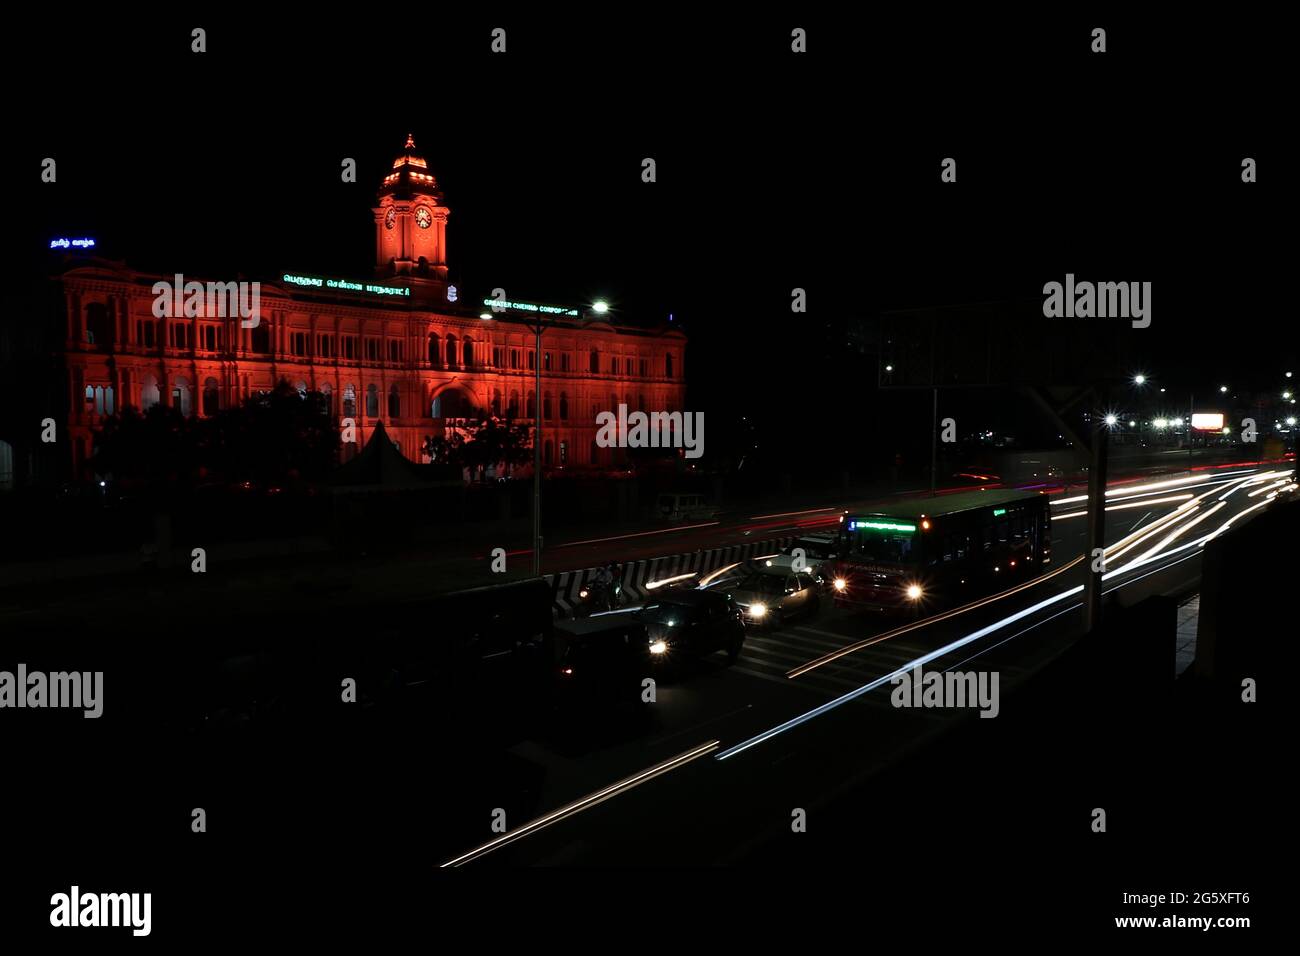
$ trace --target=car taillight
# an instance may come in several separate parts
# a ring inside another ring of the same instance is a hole
[[[570,667],[561,668],[560,673],[564,676],[572,676],[574,670]]]

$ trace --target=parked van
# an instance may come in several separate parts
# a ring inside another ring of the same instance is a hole
[[[716,510],[708,503],[703,495],[696,493],[660,493],[657,499],[656,514],[659,520],[675,523],[698,520],[708,520],[715,516]]]

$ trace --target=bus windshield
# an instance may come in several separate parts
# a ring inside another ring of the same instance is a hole
[[[905,521],[885,518],[854,520],[847,523],[845,532],[847,557],[854,560],[885,563],[904,564],[913,562],[916,556],[913,550],[915,534],[915,525]]]

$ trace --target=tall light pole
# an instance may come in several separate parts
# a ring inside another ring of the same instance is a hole
[[[542,544],[540,516],[541,466],[542,396],[542,334],[544,327],[544,321],[539,314],[530,324],[535,336],[534,364],[535,368],[535,407],[534,460],[533,521],[533,576],[541,576],[541,552]]]
[[[534,462],[533,515],[533,575],[541,576],[541,561],[542,541],[540,513],[542,467],[542,432],[543,414],[542,368],[543,364],[542,335],[547,323],[539,311],[528,324],[535,336],[534,364],[535,380]],[[591,305],[594,312],[602,314],[608,311],[608,305],[601,299]]]

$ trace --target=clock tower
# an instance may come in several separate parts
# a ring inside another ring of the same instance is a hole
[[[412,135],[408,136],[403,152],[394,160],[392,170],[383,180],[378,193],[378,205],[373,209],[376,228],[376,274],[385,278],[398,276],[445,285],[447,277],[446,226],[449,210],[443,203],[443,195],[425,160],[417,154]]]

